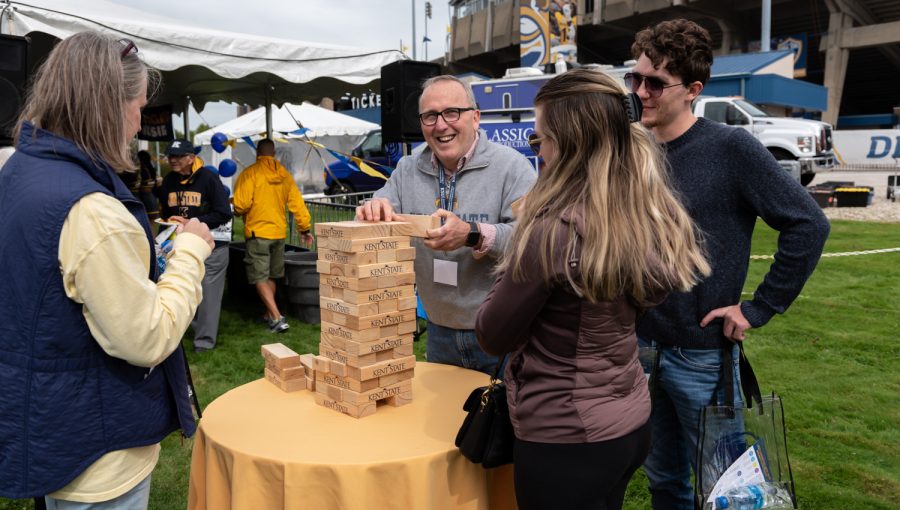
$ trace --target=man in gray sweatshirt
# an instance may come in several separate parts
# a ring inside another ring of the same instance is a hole
[[[775,314],[785,312],[816,267],[829,231],[828,220],[806,191],[784,171],[764,146],[745,130],[694,117],[690,106],[709,78],[712,56],[709,32],[695,23],[683,19],[664,22],[639,32],[631,51],[638,62],[624,80],[643,102],[642,122],[665,148],[673,184],[703,237],[713,273],[687,293],[672,293],[662,304],[648,312],[637,327],[642,345],[656,345],[659,350],[659,367],[651,417],[652,447],[644,466],[649,482],[654,510],[694,510],[691,473],[695,458],[700,410],[715,397],[720,402],[725,391],[718,386],[723,363],[734,367],[734,397],[740,401],[737,342],[744,342],[746,329],[763,327]],[[752,233],[758,217],[778,232],[778,249],[763,281],[757,286],[752,299],[740,301],[748,269]]]
[[[358,219],[392,221],[394,213],[431,214],[441,217],[442,227],[428,231],[426,240],[413,239],[417,250],[415,266],[417,288],[428,318],[426,355],[429,362],[445,363],[492,373],[498,359],[481,351],[475,337],[474,324],[477,311],[494,281],[492,270],[512,231],[512,202],[526,194],[536,180],[536,172],[526,158],[511,148],[491,142],[479,128],[480,115],[470,86],[454,77],[443,75],[425,81],[419,103],[420,121],[427,146],[400,160],[386,185],[356,211]]]

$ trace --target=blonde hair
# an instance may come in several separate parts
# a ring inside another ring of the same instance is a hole
[[[22,121],[30,121],[34,126],[71,140],[96,163],[103,162],[118,172],[133,168],[135,163],[129,150],[130,135],[127,131],[125,119],[126,104],[143,92],[146,82],[148,97],[159,84],[159,72],[146,66],[134,52],[122,55],[127,46],[120,40],[97,32],[89,31],[76,34],[58,43],[36,74],[16,129],[16,139],[20,138]]]
[[[669,187],[663,154],[640,124],[629,122],[623,103],[624,91],[611,77],[600,72],[580,69],[567,72],[552,79],[541,88],[535,99],[535,106],[541,108],[542,135],[557,146],[556,160],[543,170],[526,200],[508,250],[501,263],[501,269],[511,270],[514,278],[521,281],[524,277],[522,258],[529,243],[538,243],[541,275],[548,286],[553,278],[552,260],[570,255],[574,245],[560,246],[556,242],[565,227],[558,219],[568,208],[580,208],[584,218],[579,282],[567,275],[577,291],[590,301],[611,300],[626,293],[640,301],[658,289],[687,291],[696,283],[699,275],[709,275],[710,269],[699,245],[693,222]],[[541,239],[534,239],[536,232],[541,232]]]

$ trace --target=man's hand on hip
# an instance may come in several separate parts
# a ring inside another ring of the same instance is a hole
[[[440,227],[436,229],[431,229],[426,231],[425,246],[433,250],[440,251],[450,251],[464,246],[470,230],[469,224],[463,221],[457,216],[451,212],[443,209],[439,209],[431,216],[438,216],[444,220],[444,224]]]
[[[705,327],[713,320],[719,318],[723,318],[723,332],[726,337],[734,341],[743,341],[745,338],[745,331],[752,327],[743,315],[739,304],[711,310],[700,322],[700,328]]]
[[[372,198],[356,208],[356,218],[360,220],[371,221],[392,221],[394,218],[394,210],[390,200],[383,198]]]

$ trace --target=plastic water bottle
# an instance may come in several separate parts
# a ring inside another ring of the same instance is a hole
[[[752,510],[782,508],[792,508],[792,501],[786,490],[777,485],[769,483],[737,487],[715,498],[714,503],[715,510]]]

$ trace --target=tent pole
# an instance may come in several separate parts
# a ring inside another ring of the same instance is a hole
[[[272,88],[270,85],[266,85],[265,93],[266,123],[266,134],[268,139],[272,139],[273,128],[272,113]]]
[[[184,129],[184,138],[192,142],[190,138],[190,127],[189,118],[190,100],[189,96],[185,96],[184,101],[183,127]]]

